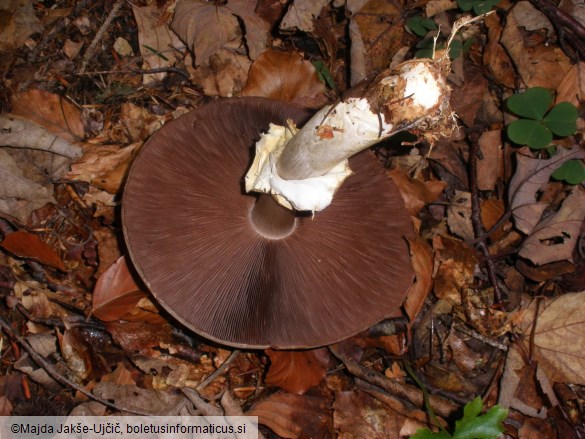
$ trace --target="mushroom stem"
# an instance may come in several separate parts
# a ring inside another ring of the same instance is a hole
[[[296,223],[296,218],[294,212],[278,204],[272,196],[261,194],[251,209],[249,215],[250,222],[255,231],[260,235],[268,239],[276,240],[285,238],[291,235],[294,230]]]

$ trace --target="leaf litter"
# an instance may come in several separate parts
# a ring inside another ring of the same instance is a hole
[[[542,2],[499,3],[507,18],[493,13],[464,31],[463,39],[474,39],[470,50],[454,63],[452,107],[460,114],[462,129],[432,148],[414,138],[389,141],[375,148],[419,224],[409,248],[417,276],[405,302],[403,314],[344,342],[343,363],[327,354],[327,347],[314,351],[236,351],[222,348],[184,330],[158,307],[124,261],[119,214],[120,193],[130,163],[146,139],[167,122],[215,97],[260,96],[281,99],[315,109],[341,98],[345,90],[384,67],[412,57],[421,38],[406,31],[404,19],[416,15],[440,22],[439,39],[462,13],[455,2],[384,2],[377,0],[319,2],[260,0],[253,7],[242,1],[168,0],[117,5],[100,2],[90,9],[83,2],[57,1],[52,9],[31,1],[3,12],[7,24],[2,30],[3,68],[0,83],[1,118],[16,120],[27,129],[3,128],[0,167],[0,292],[5,299],[0,308],[2,322],[18,323],[18,335],[3,325],[4,357],[0,404],[2,414],[39,414],[48,403],[56,413],[103,414],[114,409],[82,399],[75,387],[62,392],[47,368],[75,378],[99,398],[154,414],[219,413],[258,416],[268,437],[397,437],[413,435],[420,427],[437,427],[425,413],[421,389],[460,407],[481,394],[487,410],[497,402],[511,409],[505,431],[510,437],[527,438],[531,429],[557,435],[582,433],[585,422],[582,315],[584,250],[582,186],[550,180],[555,170],[569,160],[583,160],[583,119],[578,117],[576,134],[552,139],[557,149],[531,150],[510,143],[504,132],[514,116],[507,112],[503,98],[532,86],[550,89],[555,103],[569,102],[578,107],[583,104],[583,54],[578,27],[569,27],[557,6],[534,7]],[[46,361],[40,365],[18,352],[17,336],[25,336]],[[31,137],[35,129],[49,140],[46,147]],[[473,151],[478,151],[476,175],[469,172]],[[440,414],[443,403],[434,398],[430,407]],[[555,16],[564,32],[557,35]],[[100,29],[107,17],[111,27]],[[411,367],[416,377],[403,372]]]

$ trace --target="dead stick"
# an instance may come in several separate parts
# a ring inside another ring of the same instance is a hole
[[[235,349],[226,360],[211,374],[196,387],[196,391],[200,392],[208,385],[219,376],[225,373],[230,365],[235,359],[239,355],[240,351]]]
[[[42,368],[54,379],[60,383],[69,387],[83,394],[91,399],[117,411],[130,413],[132,414],[144,416],[151,416],[154,414],[119,406],[108,401],[100,398],[83,388],[76,383],[61,375],[39,354],[32,348],[24,338],[17,334],[9,324],[0,316],[0,326],[8,336],[17,341],[20,346],[28,353],[31,358],[38,366]]]
[[[104,22],[96,34],[89,47],[85,52],[79,71],[79,73],[84,73],[88,63],[94,55],[98,44],[102,39],[107,30],[112,22],[118,15],[119,11],[123,4],[125,0],[117,0],[109,14]]]
[[[471,196],[471,219],[475,237],[478,238],[483,237],[477,242],[477,246],[484,255],[488,277],[492,285],[494,293],[494,300],[497,304],[501,302],[501,294],[497,279],[494,260],[490,259],[489,250],[485,241],[486,236],[481,217],[481,208],[479,194],[479,190],[477,178],[477,164],[479,152],[479,145],[476,135],[471,135],[471,143],[469,153],[469,177]]]
[[[390,380],[381,374],[373,370],[369,369],[350,358],[345,357],[332,346],[329,346],[329,349],[335,357],[342,361],[349,373],[373,385],[381,388],[392,394],[405,399],[418,407],[423,407],[424,403],[423,392],[418,388],[396,381]],[[443,417],[449,417],[457,411],[460,407],[448,400],[434,395],[429,395],[429,402],[435,412]]]

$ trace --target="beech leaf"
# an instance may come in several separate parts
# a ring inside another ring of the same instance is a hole
[[[549,159],[543,159],[532,157],[527,147],[517,152],[517,169],[510,182],[508,197],[515,221],[516,227],[521,231],[527,234],[531,232],[539,221],[542,214],[548,205],[538,201],[537,195],[547,184],[552,173],[568,160],[585,158],[585,152],[577,146],[570,149],[560,149],[556,155]]]
[[[328,368],[329,358],[328,351],[323,348],[304,351],[280,351],[269,349],[265,351],[270,358],[271,364],[265,381],[267,385],[276,386],[290,393],[303,394],[310,388],[319,384],[325,377]]]
[[[304,60],[302,56],[296,52],[281,52],[269,49],[260,55],[251,66],[247,83],[242,91],[242,96],[258,96],[287,101],[314,108],[320,108],[327,100],[324,94],[325,86],[318,78],[315,68],[310,62]]]
[[[36,260],[42,264],[66,272],[66,268],[60,256],[36,235],[23,231],[16,231],[16,232],[8,234],[2,242],[0,242],[0,246],[11,253],[20,258]]]
[[[551,382],[558,382],[585,385],[585,292],[563,294],[557,298],[544,300],[539,304],[535,299],[525,312],[519,328],[524,335],[520,340],[523,352],[527,352],[531,349],[533,361],[537,361]]]
[[[581,226],[585,217],[585,190],[579,186],[575,186],[570,194],[565,200],[557,213],[540,222],[524,242],[519,253],[520,256],[529,259],[536,265],[540,265],[563,260],[572,261],[572,254],[580,235]]]
[[[101,320],[109,322],[120,319],[125,315],[129,313],[146,294],[141,291],[134,281],[130,273],[123,255],[103,273],[101,274],[96,283],[93,294],[92,314]]]

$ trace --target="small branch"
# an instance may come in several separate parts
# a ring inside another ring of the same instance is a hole
[[[112,22],[118,15],[121,8],[124,3],[124,0],[117,0],[109,14],[104,22],[96,34],[90,45],[84,54],[79,73],[84,73],[88,63],[92,59],[95,54],[97,46],[102,39]]]
[[[188,80],[191,80],[187,72],[179,68],[175,67],[159,67],[161,68],[145,69],[132,69],[110,70],[99,71],[83,72],[78,72],[74,75],[81,76],[88,76],[110,74],[124,74],[128,73],[139,74],[146,74],[169,73],[174,73],[179,75],[183,77]]]
[[[477,176],[477,163],[479,152],[479,145],[476,136],[472,135],[469,153],[469,177],[471,196],[471,219],[475,237],[478,239],[477,246],[484,256],[488,277],[492,285],[494,292],[494,303],[501,303],[501,294],[497,279],[495,265],[494,261],[490,258],[489,250],[485,240],[486,236],[481,217],[481,209]]]
[[[365,367],[350,358],[345,357],[332,346],[328,346],[331,353],[343,363],[349,373],[373,385],[381,388],[392,394],[405,399],[418,407],[423,407],[424,403],[423,392],[418,388],[404,384],[398,381],[390,380],[381,374]],[[434,411],[442,417],[449,417],[461,407],[441,397],[429,395],[429,402]]]
[[[196,390],[186,387],[180,389],[183,393],[195,407],[198,410],[205,416],[222,416],[224,415],[223,411],[219,408],[212,405],[204,401]]]
[[[152,416],[153,414],[134,409],[126,408],[122,407],[100,398],[83,388],[76,383],[61,375],[55,370],[53,366],[49,363],[39,354],[38,354],[26,340],[15,332],[11,326],[0,316],[0,326],[8,336],[17,341],[20,346],[28,353],[30,357],[37,365],[45,370],[49,376],[50,376],[58,382],[71,388],[81,393],[90,399],[95,401],[119,412],[125,412],[137,415],[146,416]]]
[[[196,387],[197,392],[201,392],[208,385],[218,377],[226,373],[229,366],[236,358],[240,354],[240,350],[234,350],[226,360],[211,374]]]

